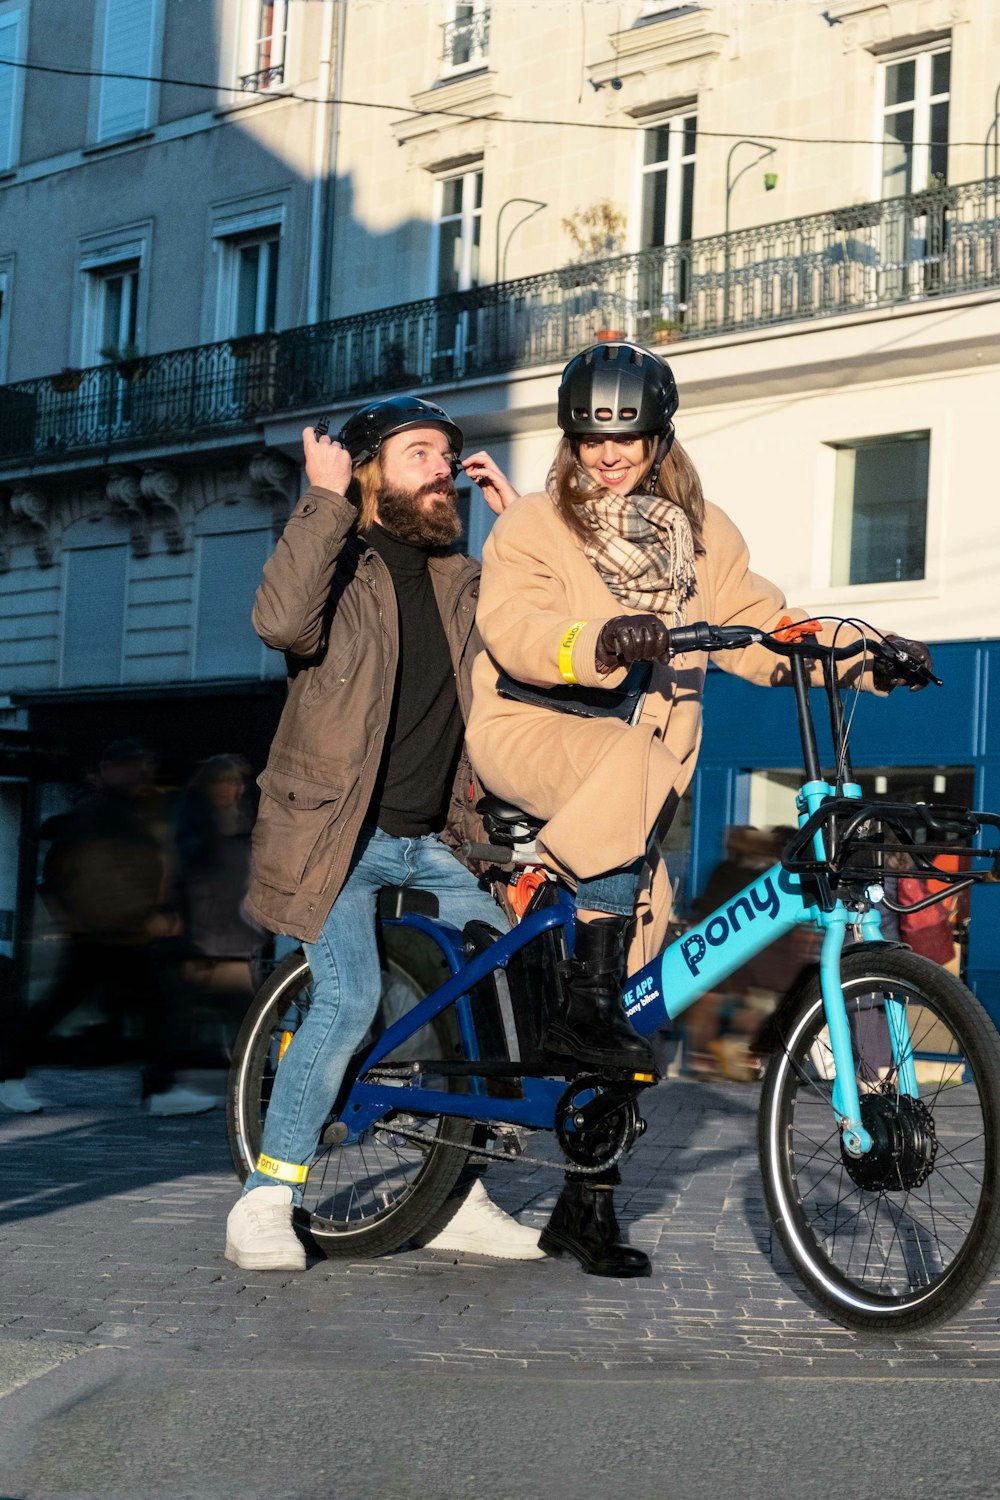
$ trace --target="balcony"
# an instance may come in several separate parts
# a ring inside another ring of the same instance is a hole
[[[690,340],[1000,288],[1000,178],[991,178],[762,226],[670,247],[560,268],[532,277],[290,329],[0,386],[0,467],[58,460],[63,455],[185,443],[217,433],[250,431],[269,416],[299,409],[312,411],[390,391],[446,384],[560,362],[603,335],[624,335],[647,344]]]

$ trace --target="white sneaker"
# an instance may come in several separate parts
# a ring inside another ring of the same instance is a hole
[[[473,1253],[500,1259],[532,1260],[545,1258],[545,1253],[539,1246],[539,1232],[521,1225],[492,1202],[478,1177],[462,1202],[449,1199],[413,1241],[419,1247],[434,1250]]]
[[[154,1116],[168,1116],[198,1114],[210,1111],[217,1105],[214,1096],[180,1086],[176,1086],[164,1092],[148,1096],[142,1103],[143,1110]]]
[[[41,1112],[45,1106],[43,1101],[33,1094],[29,1085],[25,1079],[10,1079],[0,1083],[0,1106],[11,1112],[27,1114]]]
[[[227,1219],[226,1258],[244,1270],[306,1270],[306,1252],[292,1226],[292,1189],[285,1185],[260,1186],[244,1194],[231,1211]]]

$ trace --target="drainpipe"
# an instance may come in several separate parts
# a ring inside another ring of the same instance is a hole
[[[310,199],[309,260],[306,323],[311,325],[328,317],[330,201],[333,195],[331,172],[335,172],[335,143],[339,122],[339,106],[327,102],[340,91],[344,24],[346,17],[346,0],[322,0],[323,7],[317,87],[317,97],[324,102],[315,105],[312,178]]]

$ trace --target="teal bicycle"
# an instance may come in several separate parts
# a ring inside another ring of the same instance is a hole
[[[767,1207],[779,1240],[807,1293],[844,1326],[865,1330],[926,1328],[951,1316],[982,1288],[1000,1253],[1000,1037],[975,997],[953,974],[881,936],[879,909],[893,903],[887,863],[942,883],[921,907],[977,881],[1000,877],[1000,817],[950,805],[867,801],[853,778],[849,753],[850,718],[837,679],[838,663],[859,655],[889,657],[913,685],[938,679],[868,628],[847,646],[702,623],[672,633],[673,649],[715,652],[758,645],[786,658],[806,772],[798,798],[799,827],[775,866],[627,979],[624,1002],[635,1029],[652,1037],[744,963],[800,923],[822,933],[821,956],[781,1004],[769,1028],[771,1047],[760,1098],[758,1147]],[[344,1078],[309,1176],[301,1222],[327,1256],[385,1255],[407,1243],[441,1206],[468,1160],[539,1161],[585,1174],[606,1172],[641,1136],[640,1100],[656,1075],[585,1070],[545,1050],[545,1028],[562,1006],[560,963],[572,951],[575,914],[570,892],[538,863],[533,844],[540,825],[519,809],[487,796],[480,805],[489,841],[465,851],[486,864],[519,919],[508,933],[474,922],[461,932],[437,921],[428,893],[393,889],[382,893],[383,1008],[378,1022]],[[257,1156],[274,1075],[311,1001],[310,973],[299,952],[280,964],[255,998],[238,1038],[230,1077],[228,1121],[233,1164],[244,1180]],[[807,664],[821,661],[836,764],[821,771]],[[548,1140],[558,1143],[559,1159],[531,1154]],[[944,872],[933,863],[939,854],[958,856]]]

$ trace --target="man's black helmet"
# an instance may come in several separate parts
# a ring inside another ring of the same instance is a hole
[[[460,455],[464,441],[463,433],[442,408],[431,402],[405,395],[372,402],[361,408],[348,419],[337,436],[337,440],[346,449],[355,465],[364,462],[375,456],[385,438],[410,428],[431,425],[441,426],[445,431],[456,457]]]
[[[677,389],[670,367],[663,359],[638,345],[626,342],[609,342],[592,346],[573,358],[564,368],[558,394],[558,425],[566,436],[582,437],[599,433],[641,435],[662,435],[670,432],[672,419],[679,405]]]

